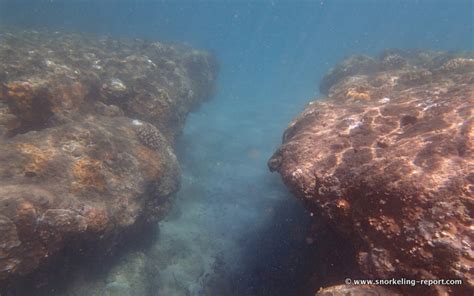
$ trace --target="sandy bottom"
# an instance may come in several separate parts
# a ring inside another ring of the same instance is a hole
[[[279,140],[279,135],[275,137],[282,129],[272,128],[275,117],[259,112],[250,106],[242,104],[226,110],[227,105],[212,102],[190,116],[182,137],[178,145],[178,155],[182,168],[182,186],[175,205],[168,217],[160,223],[160,232],[158,242],[152,247],[159,258],[168,258],[159,269],[158,284],[160,295],[206,295],[219,288],[221,292],[234,293],[238,290],[249,292],[255,284],[249,275],[260,265],[265,265],[263,259],[277,248],[285,249],[291,240],[294,245],[294,240],[305,243],[305,228],[310,216],[288,192],[281,182],[278,175],[273,175],[267,170],[266,162]],[[277,241],[270,246],[261,245],[262,240],[276,235],[270,231],[281,232]]]

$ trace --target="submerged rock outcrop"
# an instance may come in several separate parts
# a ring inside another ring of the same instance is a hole
[[[410,279],[461,279],[464,284],[438,285],[395,286],[409,294],[416,292],[431,295],[468,295],[474,292],[473,252],[474,185],[473,130],[474,84],[474,60],[472,54],[455,54],[439,52],[389,50],[378,57],[356,56],[345,60],[326,75],[321,84],[321,92],[328,97],[310,103],[302,113],[292,121],[283,136],[283,143],[268,162],[270,170],[279,172],[287,186],[312,210],[321,212],[335,229],[351,239],[361,271],[370,278],[379,279],[401,278]]]
[[[136,40],[120,40],[73,34],[26,31],[0,31],[0,283],[5,286],[14,279],[27,274],[55,259],[56,255],[66,249],[79,253],[87,248],[107,252],[129,234],[162,217],[179,185],[180,173],[178,163],[173,151],[174,138],[181,132],[187,113],[213,93],[218,67],[213,56],[182,45]]]
[[[402,295],[397,293],[379,286],[362,285],[358,286],[352,285],[339,285],[333,286],[327,288],[321,289],[314,296],[400,296]]]

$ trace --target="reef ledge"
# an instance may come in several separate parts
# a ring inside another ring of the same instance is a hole
[[[380,279],[400,278],[411,279],[461,279],[463,285],[401,286],[389,286],[403,291],[404,295],[471,295],[474,291],[473,253],[474,181],[473,139],[474,81],[474,53],[388,50],[375,58],[359,55],[348,58],[334,68],[323,78],[320,90],[327,97],[313,101],[290,123],[283,136],[283,143],[268,162],[270,170],[279,172],[284,182],[311,211],[319,211],[334,228],[352,241],[360,269],[367,278]]]
[[[0,34],[0,288],[6,288],[16,279],[57,261],[58,254],[72,253],[79,254],[87,249],[102,255],[107,253],[127,237],[164,216],[179,185],[181,172],[173,149],[175,137],[181,132],[188,113],[213,94],[218,68],[216,59],[211,54],[178,44],[168,44],[137,39],[118,39],[60,32],[45,32],[1,29]]]

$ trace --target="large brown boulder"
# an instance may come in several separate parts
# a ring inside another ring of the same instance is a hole
[[[140,40],[118,40],[73,34],[17,31],[13,32],[1,32],[0,55],[0,283],[6,284],[16,277],[28,274],[51,260],[65,247],[78,252],[87,245],[99,246],[106,251],[120,242],[121,238],[162,217],[179,185],[180,171],[173,149],[174,137],[181,132],[187,113],[212,94],[217,73],[216,61],[208,54],[180,45],[171,45]]]
[[[335,228],[352,240],[361,270],[370,278],[445,279],[461,279],[464,285],[434,285],[430,287],[419,285],[420,291],[430,294],[468,295],[474,292],[474,252],[472,247],[474,206],[473,110],[474,104],[474,60],[471,55],[416,51],[410,52],[391,50],[376,58],[358,56],[348,59],[329,72],[322,82],[321,90],[328,98],[311,102],[301,114],[291,122],[283,137],[283,143],[269,161],[270,170],[279,172],[287,186],[312,210],[320,211]]]

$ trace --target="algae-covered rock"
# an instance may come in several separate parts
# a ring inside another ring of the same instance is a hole
[[[328,94],[327,98],[311,102],[301,114],[291,122],[283,136],[283,143],[268,162],[270,169],[279,172],[286,184],[310,209],[320,211],[334,227],[352,240],[361,270],[370,278],[440,279],[461,279],[463,285],[442,285],[402,287],[411,293],[466,295],[474,292],[473,253],[474,158],[473,149],[474,70],[472,54],[459,54],[417,51],[413,52],[389,51],[377,59],[365,58],[348,59],[331,71],[323,81],[324,89]]]
[[[107,252],[126,237],[163,216],[179,186],[180,172],[173,146],[175,136],[180,133],[188,112],[212,94],[217,73],[217,63],[211,55],[185,46],[140,40],[123,40],[74,34],[27,31],[0,31],[0,282],[6,287],[15,279],[51,262],[57,262],[56,255],[66,249],[80,253],[85,249]],[[120,289],[122,283],[111,284],[110,289]]]

